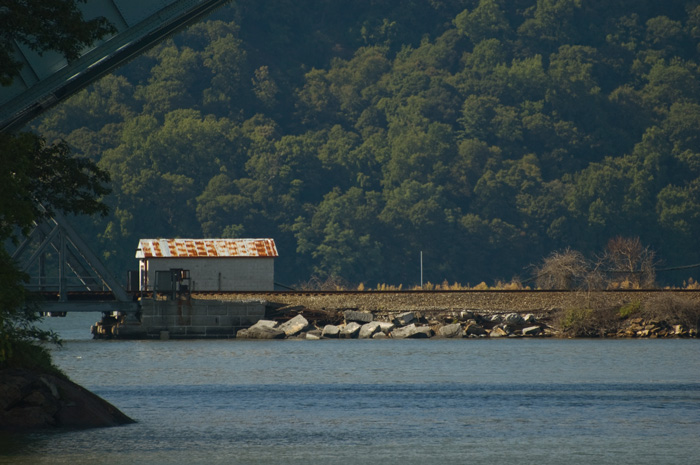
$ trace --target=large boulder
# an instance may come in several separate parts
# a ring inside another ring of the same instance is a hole
[[[507,337],[508,333],[502,328],[498,326],[493,328],[489,334],[489,337],[493,338],[500,337]]]
[[[292,337],[297,335],[308,328],[309,324],[308,320],[301,315],[298,315],[293,318],[279,326],[279,329],[284,332],[287,337]]]
[[[352,310],[347,310],[344,312],[344,316],[346,323],[355,322],[362,324],[367,323],[373,321],[373,314],[368,312],[363,312]]]
[[[422,325],[424,326],[417,326],[416,329],[418,334],[413,337],[417,338],[421,338],[425,337],[428,338],[432,337],[435,334],[431,327],[426,325]]]
[[[457,323],[453,323],[455,324],[450,324],[440,327],[437,334],[441,337],[448,338],[462,337],[464,333],[462,329],[461,324]]]
[[[506,315],[505,315],[502,322],[508,325],[513,325],[515,326],[523,324],[525,321],[523,317],[520,314],[516,313],[510,313]]]
[[[79,429],[122,425],[135,422],[103,399],[69,380],[51,374],[19,369],[0,369],[0,430],[13,431],[26,431],[53,428]]]
[[[380,327],[380,331],[384,333],[384,334],[388,334],[392,332],[395,329],[396,325],[390,322],[385,322],[381,321],[383,322],[379,322]]]
[[[531,326],[522,329],[522,334],[525,336],[534,336],[539,335],[542,331],[543,330],[539,327],[541,326]]]
[[[337,325],[325,325],[322,331],[322,337],[325,338],[337,338],[339,337],[340,329]]]
[[[348,339],[357,337],[359,333],[362,326],[356,322],[350,322],[344,327],[340,330],[339,337],[342,338]]]
[[[373,321],[363,325],[360,329],[358,336],[361,339],[365,339],[370,338],[376,333],[381,331],[381,326],[379,322]]]
[[[432,336],[432,330],[427,326],[422,326],[418,327],[413,323],[406,326],[394,329],[391,333],[391,337],[396,339],[411,338],[426,338]]]
[[[285,337],[285,332],[276,327],[277,323],[270,320],[261,320],[247,329],[239,330],[236,335],[237,338],[260,339],[281,339]]]
[[[479,326],[476,322],[472,322],[467,325],[465,329],[465,335],[470,336],[481,336],[487,334],[486,330],[480,325]]]
[[[416,315],[412,312],[405,312],[398,315],[394,318],[394,324],[398,327],[402,327],[407,326],[411,324],[416,320]]]

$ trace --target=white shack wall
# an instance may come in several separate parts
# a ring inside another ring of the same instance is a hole
[[[193,291],[274,291],[274,258],[266,257],[208,257],[206,258],[156,258],[142,259],[140,268],[141,278],[140,283],[144,283],[145,261],[147,261],[147,291],[153,290],[155,282],[156,271],[165,271],[175,268],[190,269]]]

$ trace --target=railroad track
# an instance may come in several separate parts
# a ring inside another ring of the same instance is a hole
[[[396,291],[287,291],[265,292],[196,292],[192,294],[192,299],[235,300],[264,300],[281,306],[296,307],[312,310],[339,310],[352,309],[375,312],[419,311],[423,312],[472,310],[484,313],[517,312],[547,313],[552,310],[564,308],[598,308],[606,306],[620,306],[626,303],[637,301],[641,302],[664,295],[680,297],[700,303],[700,290],[648,289],[650,290],[614,290],[583,292],[579,291],[509,290],[449,290],[427,291],[416,290]]]

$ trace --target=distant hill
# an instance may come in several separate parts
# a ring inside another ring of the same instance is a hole
[[[82,229],[118,274],[136,265],[132,253],[140,237],[274,237],[278,246],[277,281],[288,284],[336,275],[354,283],[416,283],[419,278],[419,253],[423,251],[425,280],[471,283],[529,275],[528,266],[567,246],[593,257],[613,236],[638,237],[668,265],[700,263],[700,83],[699,74],[700,6],[694,1],[613,0],[349,1],[302,0],[293,2],[237,2],[155,48],[35,122],[35,128],[48,138],[65,138],[78,154],[89,156],[113,175],[112,214],[106,219],[82,219]],[[666,281],[689,276],[696,269],[658,278]]]

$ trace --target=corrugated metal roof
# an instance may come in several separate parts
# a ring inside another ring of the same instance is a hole
[[[140,239],[135,258],[198,257],[277,257],[278,253],[273,239]]]

